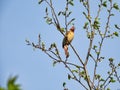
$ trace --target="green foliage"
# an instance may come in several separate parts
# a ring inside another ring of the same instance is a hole
[[[66,85],[66,82],[63,82],[63,87],[67,86]]]
[[[17,81],[18,76],[13,76],[15,77],[9,77],[8,81],[7,82],[7,87],[6,88],[0,87],[0,90],[22,90],[20,86],[20,84],[16,84],[16,79]]]
[[[63,82],[63,86],[64,90],[68,90],[68,88],[66,88],[66,82]]]
[[[120,30],[120,27],[116,24],[115,23],[115,28]]]
[[[19,76],[14,76],[16,77],[11,77],[8,79],[8,83],[7,84],[8,90],[22,90],[20,88],[20,84],[17,84],[15,83],[18,77]]]
[[[39,0],[38,4],[40,4],[45,0]]]
[[[68,0],[68,4],[71,4],[69,5],[74,6],[73,0]]]
[[[80,0],[78,1],[83,2],[85,0]]]
[[[107,1],[105,1],[101,4],[105,7],[107,7]]]
[[[120,66],[120,63],[118,63],[118,66]]]
[[[83,28],[86,29],[88,28],[88,24],[90,23],[86,22],[85,23]]]
[[[96,81],[98,78],[99,80],[101,76],[98,74],[96,74],[95,77]]]
[[[60,29],[63,34],[65,31],[65,30],[66,29],[62,28]]]
[[[112,78],[114,77],[110,77],[110,81],[108,82],[115,83],[117,81]]]
[[[77,73],[80,71],[76,70],[72,70],[73,74],[74,72]]]
[[[98,28],[99,30],[100,24],[99,20],[101,19],[96,18],[93,25],[93,28],[97,30]]]
[[[97,46],[95,45],[94,44],[93,49],[96,50]]]
[[[107,88],[107,90],[110,90],[110,88]]]
[[[102,82],[106,81],[102,78],[99,80]]]
[[[53,61],[53,66],[54,68],[57,62],[55,61]]]
[[[118,32],[114,32],[113,34],[117,37],[119,37],[119,36]]]
[[[48,25],[52,24],[52,19],[48,17],[46,18],[46,22]]]
[[[0,90],[5,90],[5,88],[0,87]]]
[[[114,59],[113,58],[109,58],[109,61],[112,62],[113,62]]]
[[[114,3],[113,6],[114,9],[119,10],[120,10],[118,4],[116,3]]]
[[[60,11],[58,14],[58,16],[60,16],[62,12]]]
[[[42,49],[44,52],[45,49],[45,45],[43,41],[42,43]]]
[[[72,22],[76,19],[75,18],[71,19],[68,23],[68,25],[72,24]]]
[[[71,79],[71,75],[69,73],[68,75],[68,80],[70,80]]]
[[[82,71],[78,74],[85,80],[87,80],[87,75],[86,77],[85,71]]]

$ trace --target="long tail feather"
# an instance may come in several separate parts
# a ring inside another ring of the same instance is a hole
[[[67,59],[69,57],[68,46],[69,45],[65,45],[64,47],[64,51]]]

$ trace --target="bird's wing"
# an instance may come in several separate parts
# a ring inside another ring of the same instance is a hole
[[[68,35],[70,31],[67,31],[64,38],[62,44],[63,49],[65,45],[68,45]]]
[[[67,31],[65,36],[67,37],[70,32],[71,31]]]

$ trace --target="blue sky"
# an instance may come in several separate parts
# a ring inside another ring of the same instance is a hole
[[[37,39],[38,34],[41,34],[42,40],[46,43],[47,47],[52,43],[55,42],[58,46],[61,54],[65,59],[63,48],[62,50],[61,44],[63,37],[55,28],[55,27],[47,25],[43,18],[45,14],[44,9],[45,9],[44,2],[42,6],[38,5],[38,0],[1,0],[0,3],[0,85],[5,86],[6,81],[7,79],[10,75],[15,76],[13,75],[18,75],[19,77],[17,82],[21,84],[23,89],[24,90],[62,90],[62,84],[65,80],[67,83],[67,85],[70,90],[78,90],[83,89],[76,82],[67,80],[67,75],[68,71],[63,67],[65,66],[61,64],[57,64],[55,68],[52,65],[52,60],[39,50],[34,51],[32,47],[27,46],[25,42],[25,39],[29,39],[30,41],[37,42],[38,37]],[[75,2],[75,7],[71,7],[71,10],[73,10],[73,12],[72,16],[77,18],[75,22],[76,31],[75,32],[75,37],[72,43],[78,51],[82,59],[83,58],[84,59],[86,54],[88,43],[88,41],[86,37],[85,32],[82,27],[83,27],[85,19],[83,15],[80,14],[82,14],[82,10],[84,10],[78,2]],[[102,51],[102,55],[107,55],[106,58],[113,57],[116,59],[116,63],[120,61],[120,37],[108,40],[104,43],[104,47]],[[116,23],[120,25],[120,20],[117,18],[120,18],[120,14],[117,10],[115,18],[112,18],[111,22]],[[59,0],[56,4],[57,0],[55,3],[57,7],[56,6],[56,10],[63,10],[64,6],[63,5],[65,4],[60,2]],[[106,64],[107,60],[103,63],[102,62],[98,72],[102,73],[103,72],[105,72],[102,70],[107,70]],[[92,2],[92,4],[91,8],[93,9],[91,13],[92,13],[93,17],[97,13],[95,11],[97,7],[95,2]],[[71,55],[69,60],[76,63],[77,62],[75,58],[76,58],[72,52],[71,48],[70,51]],[[117,90],[120,86],[117,82],[116,84],[111,87],[116,89],[113,90]],[[107,17],[104,17],[105,13],[103,12],[102,11],[101,17],[103,17],[103,23],[106,18]],[[63,24],[64,20],[64,19],[60,17],[61,24]],[[118,1],[120,6],[120,4],[119,0],[115,0],[117,3]],[[93,67],[92,63],[90,63],[90,67]],[[104,73],[103,73],[103,77],[106,74]]]

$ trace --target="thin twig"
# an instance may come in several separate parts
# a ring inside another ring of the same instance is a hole
[[[70,71],[73,76],[73,78],[71,79],[73,79],[80,83],[80,85],[81,85],[87,90],[88,90],[86,86],[78,79],[77,78],[76,76],[72,71],[69,66],[64,63],[65,67]]]
[[[79,55],[75,49],[72,45],[71,43],[70,45],[71,47],[74,52],[78,58],[81,64],[84,65],[83,61],[82,60]]]
[[[88,16],[87,20],[88,19],[90,26],[91,30],[91,34],[94,33],[92,27],[91,19],[90,10],[89,0],[85,1],[87,2],[87,9],[86,7],[88,14],[87,18]],[[92,37],[90,39],[89,46],[86,58],[85,63],[85,65],[87,65],[89,58],[92,46],[93,40],[94,35],[92,35]]]
[[[119,77],[116,70],[115,69],[115,74],[118,82],[120,83],[120,75]]]
[[[68,0],[66,0],[67,2],[66,1],[65,13],[65,27],[67,33],[68,27],[67,21],[67,17],[68,5]]]
[[[58,18],[52,5],[52,1],[50,0],[50,4],[47,0],[43,0],[50,6],[52,12],[52,16],[55,22],[57,28],[60,29],[60,26]]]

